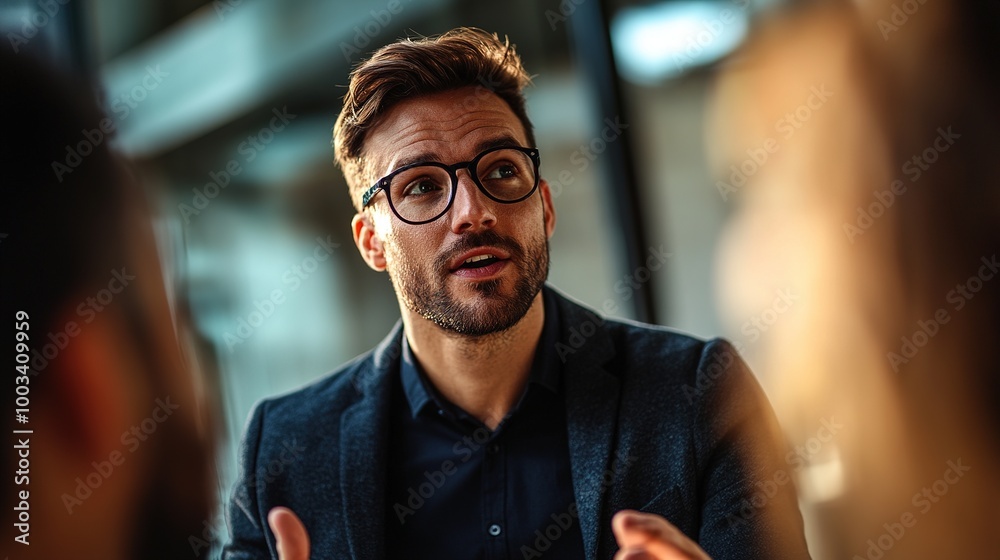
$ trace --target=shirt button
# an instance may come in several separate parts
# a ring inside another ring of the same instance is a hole
[[[489,534],[494,537],[499,536],[502,530],[499,524],[492,524],[489,528]]]
[[[496,454],[500,452],[500,447],[498,444],[494,443],[489,445],[487,449],[488,453],[492,454]]]

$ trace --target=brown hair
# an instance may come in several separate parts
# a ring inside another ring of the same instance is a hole
[[[129,402],[113,401],[123,411],[152,402],[152,397],[164,397],[179,408],[142,447],[150,467],[133,500],[132,526],[128,528],[130,557],[148,559],[202,557],[189,543],[190,536],[201,536],[214,508],[213,475],[210,462],[214,449],[211,433],[201,433],[192,379],[175,338],[149,216],[149,202],[124,165],[112,154],[107,137],[97,136],[108,120],[90,95],[90,85],[56,73],[44,62],[0,47],[0,63],[7,78],[0,87],[4,102],[0,109],[3,121],[14,133],[3,139],[3,201],[0,205],[0,222],[9,238],[3,240],[3,271],[9,271],[0,300],[9,320],[17,309],[28,313],[33,360],[29,364],[32,409],[57,410],[56,425],[70,425],[77,415],[94,413],[95,402],[82,400],[64,408],[64,389],[76,369],[97,369],[92,363],[72,363],[68,350],[51,357],[44,348],[63,336],[59,349],[78,349],[82,341],[68,342],[69,324],[79,333],[95,316],[83,316],[81,300],[108,286],[110,274],[135,274],[103,313],[122,313],[128,329],[114,341],[122,347],[88,348],[89,355],[101,352],[115,360],[133,351],[139,358],[138,367],[128,369],[136,381],[128,389]],[[65,536],[56,516],[46,517],[42,513],[32,528],[57,541]],[[77,431],[71,430],[34,436],[33,448],[65,445]],[[0,496],[6,504],[12,499],[13,485],[4,484]],[[13,448],[0,453],[5,464],[15,463]],[[117,425],[102,429],[115,437]],[[37,474],[48,474],[44,464]]]
[[[336,161],[343,170],[356,208],[360,210],[362,190],[375,178],[368,178],[362,152],[368,131],[376,125],[387,110],[404,99],[467,87],[475,87],[479,90],[492,92],[505,101],[524,126],[529,144],[534,146],[533,128],[526,114],[523,90],[530,82],[530,77],[523,67],[514,47],[505,36],[502,42],[498,36],[477,28],[460,27],[437,37],[401,40],[383,47],[353,70],[341,113],[334,127],[333,139]]]

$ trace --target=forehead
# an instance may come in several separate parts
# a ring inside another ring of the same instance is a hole
[[[387,111],[367,136],[362,155],[377,176],[384,175],[401,166],[418,161],[437,161],[448,163],[473,159],[482,145],[505,138],[526,147],[527,141],[523,125],[504,100],[495,94],[482,88],[471,87],[432,94],[400,102]]]

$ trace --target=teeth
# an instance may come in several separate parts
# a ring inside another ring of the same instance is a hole
[[[492,258],[497,258],[491,254],[485,254],[483,255],[475,256],[468,259],[464,261],[464,264],[468,264]]]

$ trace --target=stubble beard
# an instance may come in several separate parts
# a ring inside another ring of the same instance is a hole
[[[422,269],[395,254],[391,259],[395,265],[388,268],[390,279],[398,297],[410,311],[432,322],[446,332],[465,337],[479,337],[504,332],[518,323],[527,313],[547,278],[549,262],[548,238],[543,234],[529,241],[527,250],[512,239],[488,230],[481,233],[470,234],[430,267]],[[511,280],[500,278],[481,281],[469,281],[466,285],[478,294],[470,302],[460,301],[446,285],[449,274],[445,264],[452,257],[472,248],[486,245],[497,247],[509,252],[509,264],[519,268],[520,273],[514,282],[513,293],[507,296],[501,288]],[[387,252],[396,253],[394,244],[386,246]]]

